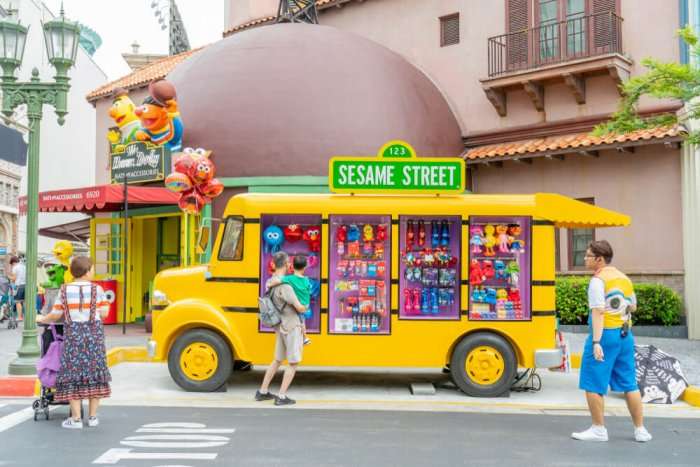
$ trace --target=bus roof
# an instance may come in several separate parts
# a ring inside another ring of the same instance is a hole
[[[348,194],[246,193],[233,196],[228,202],[225,212],[225,217],[239,215],[248,218],[258,218],[264,214],[319,214],[324,216],[336,214],[418,215],[507,216],[532,216],[533,218],[550,221],[558,227],[569,228],[585,228],[627,226],[631,221],[629,216],[557,194],[547,193],[540,193],[521,195],[512,194],[489,195],[474,194],[452,195],[390,195]]]

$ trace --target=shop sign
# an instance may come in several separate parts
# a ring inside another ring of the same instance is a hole
[[[111,183],[116,184],[124,182],[125,175],[128,183],[139,183],[163,181],[165,179],[166,173],[170,171],[170,152],[168,148],[164,146],[158,146],[148,142],[133,142],[128,144],[117,146],[117,148],[111,155],[110,172],[111,170]]]
[[[379,193],[449,194],[459,194],[465,191],[465,162],[460,158],[442,157],[418,158],[413,148],[407,143],[400,141],[391,141],[383,146],[376,157],[333,157],[329,162],[329,186],[332,193],[360,193],[364,192]]]

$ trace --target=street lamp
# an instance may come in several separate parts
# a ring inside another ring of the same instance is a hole
[[[2,70],[0,85],[3,95],[1,112],[9,118],[17,106],[26,105],[29,124],[27,205],[26,271],[24,327],[21,345],[17,352],[19,356],[9,365],[9,373],[17,375],[30,375],[36,372],[35,365],[39,355],[36,326],[37,264],[38,201],[40,142],[40,125],[44,103],[54,107],[59,125],[63,125],[67,111],[67,97],[70,86],[67,72],[75,63],[79,41],[80,30],[78,24],[66,20],[62,6],[60,17],[44,23],[43,27],[48,59],[57,72],[53,82],[40,82],[38,69],[33,67],[31,79],[27,82],[18,82],[15,76],[15,72],[22,62],[28,29],[17,21],[0,21],[0,66]]]

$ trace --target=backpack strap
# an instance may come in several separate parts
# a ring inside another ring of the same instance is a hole
[[[90,300],[90,311],[89,320],[92,324],[93,323],[97,320],[95,320],[96,312],[96,305],[97,303],[96,298],[96,294],[97,286],[93,283],[91,283]]]
[[[59,294],[64,308],[64,319],[65,323],[70,324],[73,322],[71,320],[69,306],[67,298],[67,284],[62,284]]]

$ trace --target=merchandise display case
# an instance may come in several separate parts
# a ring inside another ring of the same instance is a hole
[[[461,220],[460,216],[401,216],[399,232],[400,236],[399,281],[399,315],[401,319],[429,319],[460,320],[460,314]]]
[[[391,216],[363,215],[330,215],[329,290],[329,333],[334,334],[390,334],[390,312]]]
[[[290,265],[288,273],[292,274],[293,270],[291,265],[295,255],[306,255],[308,264],[305,274],[311,281],[311,298],[309,310],[304,316],[307,332],[312,333],[320,333],[320,289],[321,253],[321,226],[322,220],[320,215],[261,215],[261,228],[260,295],[264,294],[266,281],[272,276],[274,269],[272,258],[275,252],[284,251],[289,255]],[[272,329],[259,324],[261,332],[272,332]]]
[[[470,217],[469,238],[470,259],[469,268],[470,299],[469,320],[531,320],[531,219],[527,217]]]

